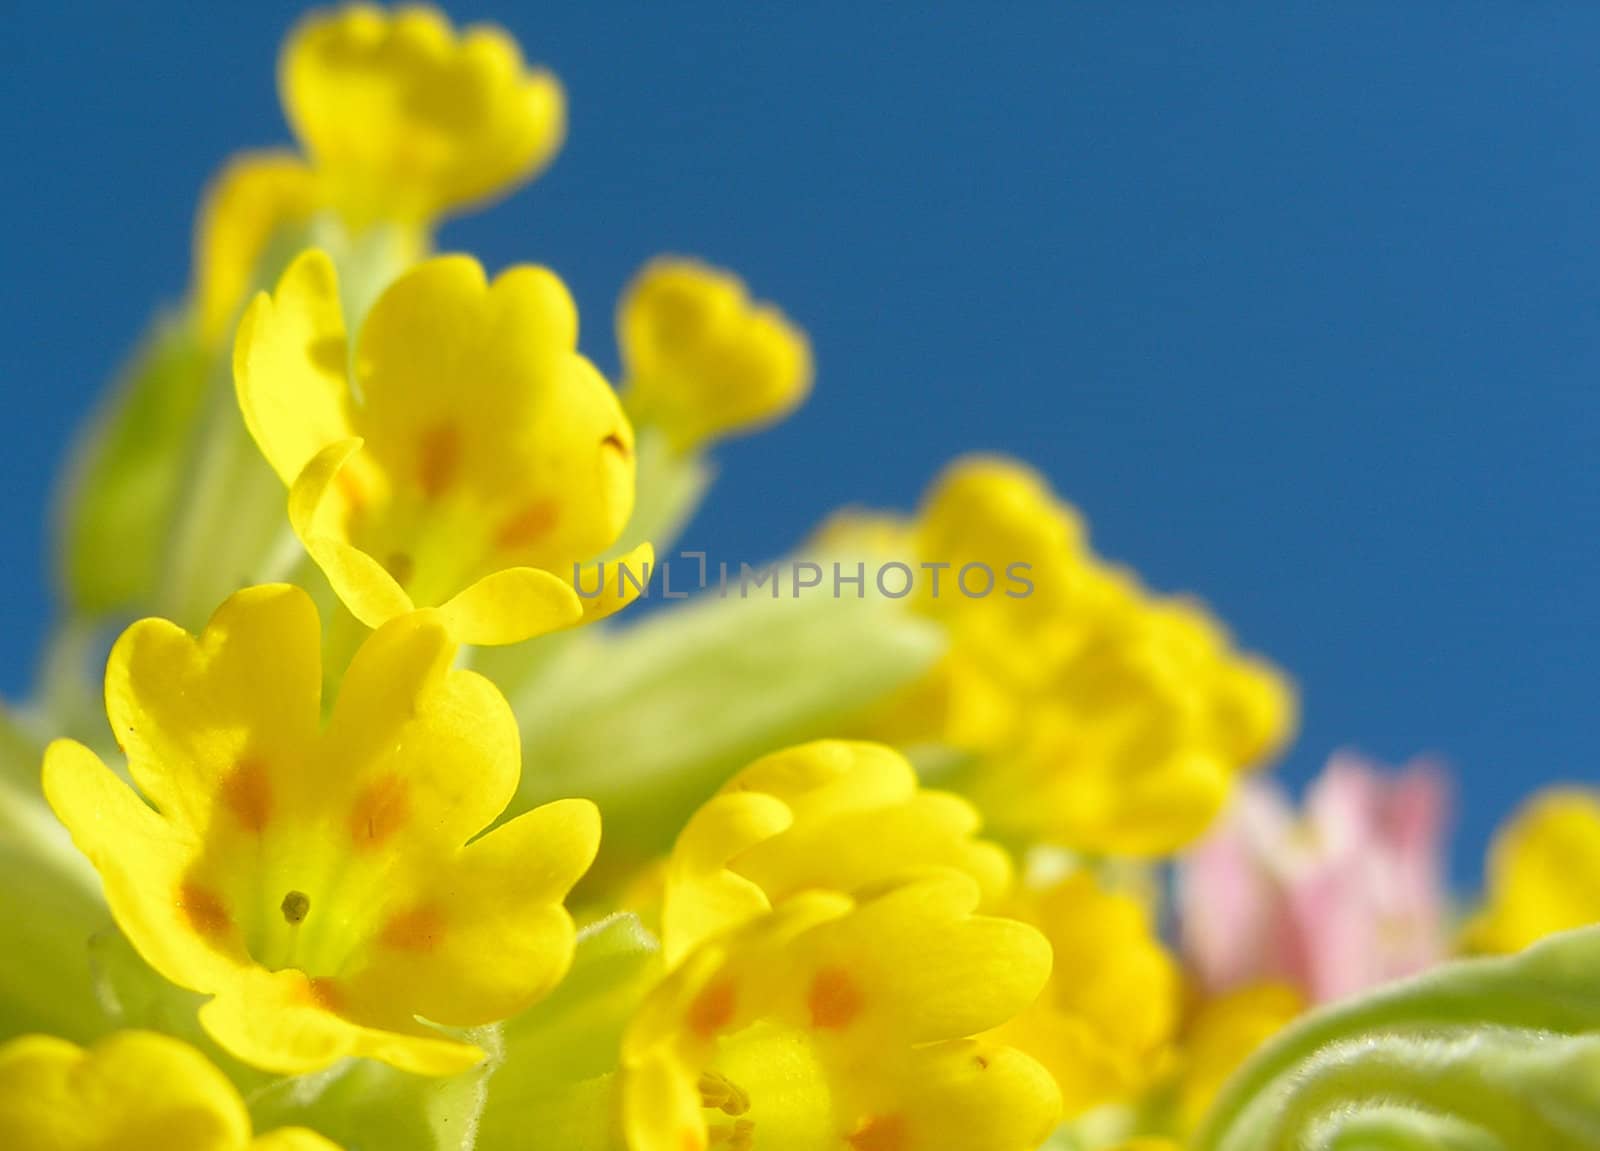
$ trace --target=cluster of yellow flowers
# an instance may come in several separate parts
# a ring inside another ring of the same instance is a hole
[[[1080,518],[1029,468],[1004,458],[960,460],[934,485],[914,523],[848,512],[822,531],[822,546],[883,548],[948,568],[951,581],[970,565],[1002,571],[1015,556],[1030,557],[1031,593],[1002,607],[987,597],[939,596],[930,581],[916,607],[941,624],[950,637],[948,652],[929,676],[908,689],[889,713],[873,718],[874,732],[901,741],[938,742],[967,754],[972,790],[993,826],[1013,837],[1054,843],[1089,854],[1167,855],[1196,839],[1223,808],[1240,774],[1269,760],[1286,744],[1294,725],[1294,694],[1280,673],[1258,659],[1234,652],[1224,628],[1197,602],[1146,593],[1133,575],[1103,562],[1089,550]]]
[[[652,261],[620,298],[618,390],[579,352],[577,307],[553,271],[518,265],[491,279],[471,256],[430,254],[435,222],[526,182],[558,152],[567,123],[562,88],[498,29],[454,27],[431,9],[354,6],[307,18],[287,41],[279,81],[301,153],[248,153],[228,165],[201,209],[191,299],[159,332],[85,448],[64,537],[68,615],[33,713],[5,730],[35,771],[30,731],[51,728],[39,789],[6,775],[1,862],[19,907],[17,944],[0,975],[0,1146],[28,1151],[551,1147],[640,1151],[993,1151],[1168,1146],[1193,1132],[1231,1069],[1305,1007],[1297,990],[1273,980],[1221,991],[1198,985],[1164,937],[1162,865],[1205,835],[1246,776],[1284,748],[1296,724],[1293,688],[1192,600],[1157,595],[1091,551],[1080,519],[1032,470],[1001,458],[958,460],[911,518],[848,512],[827,523],[801,554],[892,561],[935,574],[913,592],[820,601],[736,596],[620,628],[601,622],[644,592],[606,571],[647,572],[707,485],[709,445],[783,417],[807,397],[813,368],[805,335],[730,274],[684,258]],[[1471,946],[1495,952],[1596,919],[1600,871],[1600,802],[1579,794],[1543,801],[1503,842]],[[1020,565],[1018,594],[940,594],[937,580]],[[120,618],[135,616],[104,660],[104,716],[73,686]],[[787,653],[785,679],[760,658],[768,645]]]

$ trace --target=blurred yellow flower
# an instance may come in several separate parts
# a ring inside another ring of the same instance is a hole
[[[26,1035],[0,1046],[0,1145],[12,1151],[338,1151],[334,1144],[304,1128],[283,1128],[253,1138],[246,1104],[229,1080],[197,1051],[174,1038],[149,1032],[128,1031],[113,1034],[86,1050],[64,1040],[42,1035]]]
[[[1471,950],[1490,953],[1512,953],[1552,934],[1600,922],[1600,792],[1575,788],[1553,788],[1540,793],[1523,806],[1499,833],[1487,860],[1486,905],[1466,928],[1466,943]]]
[[[487,200],[531,178],[553,158],[565,135],[565,99],[558,81],[546,71],[526,68],[516,42],[498,28],[478,25],[457,33],[445,17],[430,7],[407,5],[389,11],[359,3],[308,16],[287,40],[280,63],[280,91],[285,113],[331,203],[356,225],[376,218],[423,223],[447,212]]]
[[[1230,796],[1238,775],[1270,758],[1287,742],[1295,723],[1295,695],[1284,676],[1264,661],[1237,652],[1224,628],[1194,600],[1151,595],[1132,575],[1105,563],[1089,550],[1081,520],[1034,471],[1011,460],[977,456],[956,461],[932,487],[917,518],[898,537],[911,554],[893,557],[921,568],[914,607],[947,628],[950,649],[933,673],[867,717],[865,733],[909,744],[936,742],[964,751],[975,761],[965,785],[997,832],[1095,853],[1164,856],[1203,834]],[[881,522],[854,514],[823,531],[819,547],[881,549],[896,540]]]
[[[546,71],[525,66],[518,45],[500,28],[480,24],[457,32],[443,15],[427,6],[405,5],[389,10],[361,2],[307,16],[286,40],[280,63],[280,89],[285,112],[304,151],[243,152],[230,160],[206,192],[196,226],[193,303],[201,336],[209,346],[226,340],[241,304],[263,275],[310,239],[309,224],[328,212],[353,236],[387,225],[409,262],[426,252],[429,229],[441,216],[489,201],[532,178],[552,160],[565,135],[565,97],[559,82]],[[275,242],[288,248],[271,260]]]
[[[1149,909],[1133,896],[1104,889],[1090,874],[1078,872],[1039,894],[1019,895],[1009,910],[1042,929],[1053,950],[1054,963],[1049,983],[1033,1005],[997,1031],[994,1036],[1040,1060],[1056,1079],[1068,1117],[1108,1103],[1132,1101],[1166,1072],[1176,1042],[1183,992],[1178,967],[1155,933]]]
[[[1254,1052],[1303,1013],[1308,1006],[1302,995],[1288,984],[1260,983],[1200,1001],[1185,1027],[1176,1095],[1177,1120],[1184,1132],[1196,1129],[1230,1077]]]
[[[752,303],[742,282],[734,275],[691,260],[662,258],[651,262],[629,286],[620,303],[617,322],[624,377],[623,398],[637,423],[661,428],[677,450],[691,450],[711,440],[754,429],[785,417],[803,402],[811,387],[812,365],[807,337],[772,306]]]
[[[196,225],[193,298],[202,339],[209,345],[222,344],[231,333],[238,308],[254,284],[261,259],[282,229],[311,218],[322,206],[315,173],[295,154],[279,151],[246,152],[232,158],[207,190]]]
[[[574,587],[577,566],[615,543],[633,508],[635,468],[632,429],[608,383],[576,349],[577,312],[561,280],[545,269],[522,265],[488,283],[478,262],[460,255],[430,259],[404,273],[375,303],[358,336],[352,375],[334,268],[326,254],[311,250],[292,263],[273,295],[258,295],[238,328],[234,366],[239,402],[251,434],[290,491],[290,519],[298,535],[353,615],[373,628],[418,606],[437,606],[439,619],[458,642],[477,644],[512,643],[617,609],[639,593],[622,570],[644,579],[653,556],[648,543],[584,583],[586,599]]]
[[[1015,921],[974,916],[980,892],[969,877],[946,871],[855,899],[824,890],[798,893],[771,912],[699,945],[646,1000],[623,1038],[623,1129],[631,1151],[740,1151],[767,1146],[833,1151],[1024,1151],[1038,1146],[1058,1119],[1059,1101],[1050,1075],[1026,1055],[979,1036],[1022,1008],[1036,996],[1050,969],[1049,947],[1034,929]]]
[[[855,894],[940,867],[966,873],[991,903],[1005,892],[1011,878],[1010,860],[997,846],[976,839],[978,812],[958,796],[919,788],[912,766],[896,751],[876,744],[820,741],[771,754],[741,771],[696,813],[680,836],[666,865],[663,886],[662,939],[667,962],[674,963],[709,937],[756,918],[796,893],[819,890]]]
[[[1089,852],[1146,856],[1171,854],[1199,838],[1226,806],[1240,774],[1283,745],[1293,727],[1293,694],[1279,673],[1262,662],[1233,653],[1226,631],[1199,604],[1181,599],[1156,599],[1136,594],[1111,610],[1091,611],[1079,643],[1029,705],[1026,728],[1012,745],[989,757],[973,787],[981,807],[996,826]]]
[[[430,612],[403,617],[373,634],[355,655],[325,728],[322,723],[319,621],[309,596],[295,587],[271,586],[242,590],[223,604],[198,640],[161,619],[133,624],[113,648],[106,675],[107,712],[138,794],[79,743],[57,740],[45,754],[44,782],[47,799],[99,873],[115,920],[148,963],[174,983],[214,997],[199,1010],[206,1031],[238,1059],[271,1071],[295,1075],[363,1055],[421,1074],[450,1074],[475,1064],[482,1052],[418,1021],[465,1028],[504,1019],[532,1003],[559,981],[571,960],[575,929],[561,901],[592,860],[600,838],[597,811],[584,799],[547,804],[475,839],[512,798],[520,773],[519,737],[507,703],[486,679],[451,667],[456,648]]]

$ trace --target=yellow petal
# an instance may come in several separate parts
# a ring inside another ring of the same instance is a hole
[[[362,1026],[343,1018],[318,999],[323,994],[301,971],[287,970],[272,972],[250,967],[200,1009],[199,1018],[208,1035],[232,1055],[253,1066],[279,1074],[296,1075],[319,1070],[347,1057],[373,1058],[418,1075],[443,1076],[458,1074],[480,1063],[484,1054],[477,1048],[416,1027],[413,1034]]]
[[[696,1151],[705,1147],[706,1137],[701,1100],[693,1078],[683,1072],[667,1054],[661,1053],[644,1058],[626,1071],[624,1078],[626,1088],[622,1093],[621,1125],[626,1135],[629,1151]]]
[[[292,527],[343,603],[360,622],[375,628],[415,608],[409,596],[382,564],[344,539],[344,526],[349,514],[348,499],[338,483],[363,446],[360,438],[347,438],[324,446],[309,461],[292,484],[289,499],[289,516]]]
[[[480,1025],[513,1016],[541,998],[559,982],[571,962],[576,930],[561,902],[593,860],[601,836],[598,810],[590,801],[573,799],[545,805],[513,820],[468,846],[449,866],[415,878],[409,899],[382,931],[365,969],[352,975],[346,986],[352,1001],[406,1002],[419,1016],[454,1027]]]
[[[574,574],[574,584],[579,590],[583,604],[584,620],[590,621],[607,617],[635,601],[648,585],[654,565],[654,549],[650,542],[640,544],[620,557],[584,566]]]
[[[861,904],[853,915],[819,927],[803,940],[808,963],[818,969],[848,972],[864,1031],[886,1030],[915,1044],[977,1034],[1003,1023],[1036,999],[1051,971],[1051,946],[1036,929],[1014,920],[971,915],[980,898],[976,885],[964,875],[946,872],[904,884]]]
[[[858,741],[820,740],[770,753],[746,767],[723,787],[725,793],[752,791],[769,794],[785,802],[801,820],[824,820],[841,813],[884,807],[910,798],[917,790],[916,774],[903,755],[883,745]]]
[[[976,455],[956,460],[939,476],[926,495],[916,525],[915,550],[921,560],[951,565],[939,594],[929,580],[922,602],[934,615],[975,620],[982,628],[981,655],[1003,660],[1012,674],[1036,673],[1026,662],[1039,658],[1040,620],[1069,606],[1086,554],[1086,531],[1079,513],[1056,497],[1043,476],[1025,465],[1007,458]],[[1034,588],[1026,598],[1012,598],[1000,593],[972,600],[949,586],[967,564],[984,564],[1000,578],[1011,564],[1025,562]],[[1014,645],[1018,653],[1009,656],[1001,645]],[[1012,666],[1020,658],[1024,666]]]
[[[231,925],[218,918],[217,909],[203,905],[204,895],[184,893],[184,872],[199,852],[198,843],[176,835],[172,825],[150,809],[88,749],[70,740],[57,740],[47,750],[42,774],[46,798],[81,850],[99,872],[109,906],[119,926],[146,961],[169,980],[194,990],[209,991],[227,979],[244,957]]]
[[[678,838],[666,871],[662,911],[662,940],[665,962],[674,966],[694,947],[707,938],[755,918],[771,908],[771,902],[758,884],[728,869],[730,862],[758,843],[783,831],[793,822],[790,808],[777,798],[756,792],[717,795],[696,812]]]
[[[1467,941],[1477,951],[1504,953],[1520,950],[1545,936],[1600,921],[1600,793],[1578,788],[1550,788],[1531,799],[1498,834],[1487,865],[1487,905],[1468,928]]]
[[[1255,984],[1203,1002],[1195,1014],[1185,1037],[1184,1064],[1178,1090],[1178,1118],[1184,1129],[1191,1130],[1201,1123],[1209,1107],[1236,1069],[1257,1049],[1301,1014],[1308,1006],[1297,990],[1284,984]]]
[[[824,821],[801,821],[787,834],[754,846],[737,861],[737,870],[760,885],[775,902],[806,888],[819,886],[847,892],[858,891],[938,867],[957,869],[976,879],[986,898],[998,898],[1010,883],[1011,869],[1007,855],[996,845],[975,840],[980,818],[969,802],[948,793],[921,792],[896,805],[841,813]]]
[[[486,646],[516,643],[572,625],[584,618],[584,609],[571,585],[552,573],[535,568],[517,567],[493,572],[462,591],[437,610],[438,618],[461,643]]]
[[[129,770],[141,790],[162,813],[196,836],[205,831],[227,775],[249,761],[290,773],[305,764],[320,723],[322,671],[320,622],[309,594],[291,585],[266,585],[241,590],[219,607],[198,638],[162,619],[145,619],[128,628],[113,647],[106,671],[106,704],[112,731],[128,756]]]
[[[975,839],[980,820],[977,811],[963,799],[947,793],[919,789],[910,761],[894,749],[866,742],[822,740],[767,755],[738,774],[723,788],[726,793],[762,792],[779,798],[794,811],[793,827],[740,853],[735,870],[759,884],[775,902],[797,891],[817,887],[852,892],[880,886],[888,881],[931,868],[954,868],[976,879],[986,898],[996,897],[1010,884],[1011,867],[1002,849]]]
[[[453,668],[456,647],[434,612],[416,612],[394,620],[368,637],[352,660],[330,717],[320,756],[328,805],[350,815],[333,821],[359,835],[366,823],[356,815],[377,788],[385,791],[386,826],[379,829],[384,846],[413,852],[423,845],[453,852],[495,819],[512,797],[520,777],[520,736],[510,706],[490,681],[473,672]]]
[[[284,151],[245,152],[231,159],[207,191],[196,227],[194,265],[194,298],[202,336],[209,345],[220,343],[230,334],[234,319],[251,286],[257,282],[264,256],[275,237],[307,220],[320,205],[316,177],[299,157]]]
[[[226,1077],[197,1051],[173,1038],[148,1032],[126,1031],[106,1037],[87,1051],[54,1037],[28,1035],[0,1046],[0,1145],[18,1151],[91,1151],[111,1147],[119,1151],[240,1151],[250,1140],[250,1122],[243,1101]]]
[[[1129,894],[1103,890],[1091,875],[1079,872],[1061,882],[1022,908],[1044,931],[1053,949],[1054,964],[1049,987],[1028,1009],[995,1032],[996,1037],[1028,1053],[1048,1068],[1061,1090],[1067,1115],[1076,1115],[1099,1105],[1130,1100],[1164,1073],[1176,1036],[1182,991],[1178,968],[1157,937],[1147,909]]]
[[[1022,1151],[1040,1146],[1058,1121],[1060,1105],[1052,1079],[1039,1064],[1016,1050],[983,1041],[964,1040],[921,1047],[871,1069],[885,1083],[877,1084],[844,1145],[852,1149],[892,1148],[896,1151]]]
[[[628,407],[640,420],[661,427],[679,450],[689,450],[709,440],[776,422],[800,406],[811,388],[812,366],[807,337],[772,306],[752,304],[737,276],[693,261],[663,258],[650,263],[629,286],[618,308],[618,337],[626,374]]]
[[[441,15],[429,8],[408,5],[388,12],[367,4],[353,4],[306,18],[287,42],[280,64],[280,91],[288,120],[343,211],[358,223],[381,217],[417,222],[491,198],[531,178],[557,152],[564,134],[565,103],[560,84],[546,72],[526,68],[514,40],[495,27],[472,27],[458,34]]]
[[[351,436],[345,329],[334,266],[327,254],[315,248],[300,255],[283,274],[273,295],[259,294],[243,316],[235,338],[233,368],[237,398],[246,424],[263,454],[285,484],[292,484],[314,456],[330,443]]]

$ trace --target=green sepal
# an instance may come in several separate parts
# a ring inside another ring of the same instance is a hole
[[[1288,1029],[1248,1062],[1224,1091],[1193,1146],[1196,1151],[1355,1151],[1435,1147],[1513,1151],[1528,1147],[1565,1151],[1600,1147],[1600,932],[1599,925],[1553,937],[1513,957],[1459,961],[1379,992],[1317,1012]]]
[[[159,318],[73,455],[60,507],[59,564],[68,612],[96,616],[123,610],[152,598],[189,454],[189,440],[206,392],[212,358],[184,316]]]
[[[608,555],[617,556],[625,555],[640,543],[650,542],[659,556],[669,553],[703,501],[715,476],[715,469],[703,452],[681,452],[671,445],[666,435],[659,428],[640,426],[636,433],[635,454],[637,466],[636,503],[626,529]]]
[[[477,1151],[514,1151],[535,1146],[544,1151],[620,1151],[624,1146],[619,1126],[618,1071],[621,1037],[638,1004],[662,976],[659,944],[632,914],[617,914],[581,931],[571,972],[550,997],[503,1028],[504,1059],[493,1076],[480,1127]]]
[[[464,1035],[490,1052],[487,1062],[459,1076],[443,1079],[415,1075],[366,1059],[348,1059],[322,1072],[275,1081],[246,1095],[257,1131],[284,1126],[303,1126],[318,1131],[348,1151],[474,1151],[479,1117],[497,1058],[498,1040],[496,1029],[486,1027]]]
[[[83,1042],[108,1031],[108,1020],[97,1000],[89,944],[95,934],[111,928],[110,915],[101,897],[98,877],[72,844],[69,835],[45,803],[38,783],[43,751],[6,712],[0,710],[0,923],[4,923],[4,942],[0,949],[0,1040],[29,1032],[44,1032]]]

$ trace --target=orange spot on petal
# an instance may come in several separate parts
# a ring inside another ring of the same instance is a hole
[[[385,775],[372,782],[358,796],[352,808],[347,828],[356,849],[375,849],[381,846],[401,827],[408,821],[410,813],[409,787],[404,780],[394,775]]]
[[[854,1151],[903,1151],[908,1145],[908,1129],[904,1115],[892,1115],[868,1117],[847,1140]]]
[[[266,766],[259,760],[245,759],[240,761],[224,779],[221,786],[221,796],[224,803],[244,830],[260,835],[270,821],[272,808],[272,789]]]
[[[215,891],[194,882],[183,882],[178,889],[176,903],[193,929],[203,936],[214,937],[226,934],[232,927],[231,916],[225,903]]]
[[[711,984],[701,991],[690,1004],[686,1016],[687,1025],[700,1038],[709,1039],[732,1022],[737,1007],[737,986],[732,979],[722,979]]]
[[[812,981],[808,1001],[813,1028],[841,1029],[849,1025],[859,1014],[863,1006],[863,996],[858,985],[848,972],[835,966],[820,970]]]
[[[559,519],[559,507],[551,500],[533,502],[503,523],[496,537],[496,546],[502,550],[516,550],[536,543],[554,528]]]
[[[434,907],[421,906],[389,918],[380,935],[380,943],[390,949],[422,953],[433,952],[444,932],[444,919]]]
[[[324,1010],[335,1012],[341,1008],[343,999],[336,982],[332,977],[314,977],[307,980],[306,991],[310,1003]]]
[[[433,426],[423,433],[418,446],[418,481],[425,497],[432,500],[442,494],[454,480],[459,469],[461,454],[461,437],[458,429],[452,424],[445,423]]]

